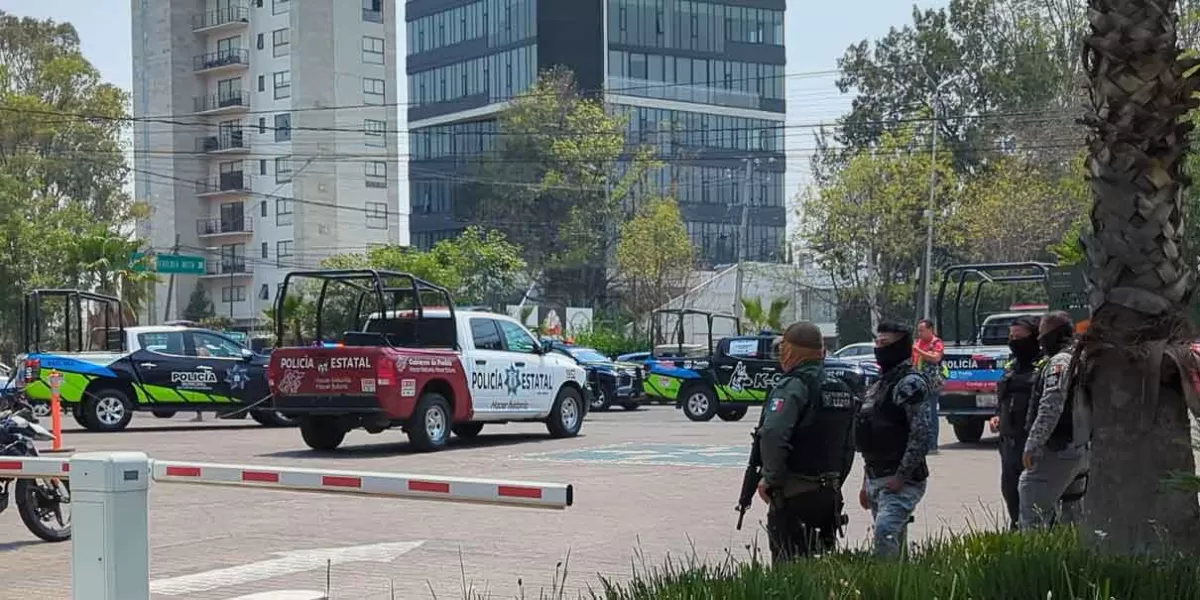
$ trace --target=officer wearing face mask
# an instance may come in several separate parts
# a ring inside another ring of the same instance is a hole
[[[1020,475],[1023,470],[1022,457],[1027,436],[1026,425],[1028,406],[1038,372],[1037,368],[1040,356],[1040,348],[1037,335],[1039,323],[1037,317],[1026,316],[1017,318],[1009,328],[1009,345],[1011,356],[1004,375],[997,387],[998,404],[997,413],[991,420],[992,429],[1000,434],[1001,475],[1001,490],[1010,518],[1011,528],[1017,529],[1019,521],[1019,505],[1018,484]]]
[[[883,323],[878,328],[875,343],[875,356],[881,370],[880,378],[872,388],[856,420],[855,437],[857,447],[865,462],[865,477],[859,500],[864,510],[871,510],[874,518],[873,552],[876,556],[891,557],[898,556],[904,547],[908,522],[925,493],[929,472],[926,460],[928,447],[930,423],[926,413],[930,394],[930,383],[912,365],[912,334],[910,328],[894,323]]]
[[[1087,468],[1086,440],[1074,441],[1073,406],[1065,391],[1067,387],[1066,375],[1072,359],[1074,327],[1070,317],[1064,311],[1044,315],[1039,325],[1039,341],[1042,352],[1048,358],[1035,379],[1026,421],[1028,436],[1024,446],[1023,463],[1024,469],[1019,478],[1020,525],[1023,530],[1049,526],[1057,522],[1072,524],[1078,522],[1080,505],[1086,488]]]
[[[778,342],[783,378],[770,393],[763,409],[756,440],[762,461],[762,479],[758,488],[759,497],[769,505],[767,530],[774,564],[819,551],[833,550],[842,512],[841,483],[849,473],[854,453],[852,430],[859,397],[848,383],[824,370],[823,337],[819,328],[810,322],[798,322],[788,327]]]

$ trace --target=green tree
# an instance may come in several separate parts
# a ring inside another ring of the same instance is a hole
[[[5,281],[0,297],[0,353],[11,355],[18,337],[23,292],[33,287],[60,287],[73,284],[77,276],[93,285],[120,285],[122,265],[92,254],[90,274],[74,261],[84,253],[77,246],[92,243],[101,232],[122,230],[132,223],[136,207],[125,191],[127,169],[119,137],[129,97],[116,87],[101,81],[99,73],[81,55],[77,33],[71,25],[16,17],[0,11],[0,280]],[[133,294],[142,289],[132,284],[126,293]],[[102,249],[115,252],[112,244]]]
[[[149,295],[150,286],[158,279],[157,275],[146,268],[145,258],[140,266],[132,261],[133,253],[142,252],[144,256],[147,250],[140,240],[132,240],[99,228],[94,232],[78,237],[68,249],[68,259],[66,277],[73,287],[96,291],[118,297],[124,302],[128,310],[137,315],[144,308]]]
[[[627,309],[635,315],[644,314],[664,304],[685,287],[693,265],[694,249],[677,203],[670,198],[658,198],[644,205],[636,216],[622,225],[620,241],[617,248],[617,262],[621,279],[625,287],[624,302]]]
[[[764,307],[761,297],[740,298],[743,309],[743,319],[751,331],[769,330],[781,334],[785,328],[782,320],[783,313],[790,304],[790,300],[783,298],[773,298],[768,307]]]
[[[839,288],[839,296],[858,297],[868,308],[872,327],[885,315],[894,318],[913,309],[915,275],[922,265],[925,242],[925,213],[929,200],[929,174],[934,168],[929,151],[917,145],[913,129],[905,127],[883,135],[876,152],[857,155],[846,164],[829,184],[807,194],[802,201],[802,240],[819,255],[818,261]],[[939,227],[936,237],[937,248],[944,254],[960,244],[960,232],[948,228],[954,224],[943,217],[953,213],[958,183],[948,156],[939,155],[936,167],[938,174],[935,196]]]
[[[602,101],[580,94],[571,71],[560,67],[545,72],[530,90],[512,101],[512,106],[501,115],[496,151],[481,167],[469,197],[457,207],[461,218],[499,230],[521,248],[524,260],[539,276],[546,297],[588,307],[607,295],[609,258],[617,239],[618,224],[648,168],[658,165],[649,150],[627,148],[626,117],[608,112]]]
[[[1193,365],[1186,308],[1192,294],[1195,269],[1181,250],[1183,230],[1181,198],[1189,179],[1182,172],[1193,124],[1182,117],[1197,106],[1196,60],[1182,60],[1177,40],[1177,8],[1175,0],[1089,0],[1090,31],[1084,47],[1092,101],[1084,119],[1090,128],[1088,165],[1093,198],[1090,225],[1083,237],[1089,264],[1088,281],[1092,320],[1079,350],[1083,396],[1076,405],[1078,434],[1091,431],[1092,451],[1085,522],[1080,530],[1095,544],[1112,552],[1183,552],[1199,545],[1200,508],[1195,491],[1162,485],[1171,473],[1195,474],[1189,417],[1185,391]]]
[[[205,289],[202,285],[196,285],[193,289],[189,297],[188,303],[182,313],[183,319],[196,322],[200,322],[215,315],[215,308]]]

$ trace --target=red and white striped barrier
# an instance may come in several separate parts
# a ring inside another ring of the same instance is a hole
[[[573,504],[573,487],[568,484],[528,482],[372,472],[175,462],[154,460],[152,464],[153,480],[165,482],[251,487],[281,490],[397,497],[427,500],[510,505],[554,509],[565,509]]]
[[[33,478],[56,477],[69,477],[70,466],[69,459],[41,457],[0,457],[0,478]]]

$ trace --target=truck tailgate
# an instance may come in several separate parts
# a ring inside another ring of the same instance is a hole
[[[1004,365],[1009,349],[975,348],[957,349],[948,347],[944,354],[943,363],[945,379],[940,409],[942,414],[960,411],[974,412],[981,409],[992,410],[996,405],[996,386],[1004,374]]]
[[[331,396],[375,396],[377,391],[377,362],[382,358],[379,347],[305,347],[301,348],[279,348],[272,352],[268,372],[272,393],[277,396]],[[395,385],[394,381],[387,385]]]

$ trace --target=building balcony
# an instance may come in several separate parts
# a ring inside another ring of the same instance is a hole
[[[201,115],[210,115],[240,113],[248,111],[250,102],[250,92],[246,90],[240,90],[233,92],[194,97],[194,112]]]
[[[241,48],[235,48],[194,56],[194,72],[199,73],[214,73],[247,70],[249,60],[249,51]]]
[[[196,181],[196,192],[198,197],[210,197],[251,193],[252,185],[252,178],[241,171],[223,173],[216,177]]]
[[[194,33],[200,33],[239,29],[248,26],[249,18],[249,8],[243,4],[235,4],[227,7],[209,11],[193,16],[192,23]]]
[[[251,271],[243,257],[230,258],[226,256],[219,259],[206,261],[206,274],[202,276],[207,278],[216,277],[232,277],[234,278],[251,276]]]
[[[697,85],[665,85],[661,82],[638,78],[613,76],[607,76],[607,90],[608,94],[633,96],[683,102],[759,110],[761,108],[760,95],[756,93]]]
[[[226,131],[214,136],[205,136],[196,138],[196,152],[207,154],[241,154],[249,151],[249,136],[241,129]]]
[[[253,228],[252,221],[248,218],[243,216],[236,218],[228,218],[202,219],[197,221],[197,232],[198,236],[203,237],[232,235],[238,235],[253,234]]]

